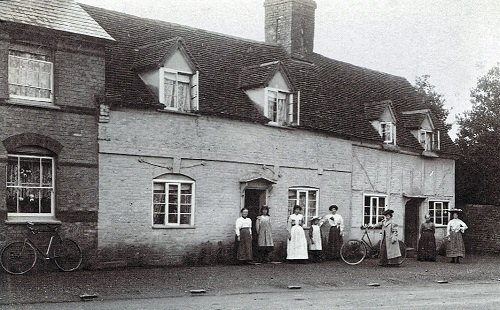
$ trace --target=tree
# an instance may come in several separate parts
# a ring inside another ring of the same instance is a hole
[[[444,106],[445,100],[443,95],[439,93],[435,90],[435,86],[431,84],[430,79],[430,75],[423,75],[419,77],[416,77],[415,84],[415,88],[420,95],[424,98],[424,102],[429,108],[433,116],[444,124],[446,130],[449,131],[452,125],[446,122],[449,112]]]
[[[476,88],[471,90],[471,97],[472,109],[457,117],[457,122],[460,127],[456,141],[463,157],[457,161],[456,189],[457,193],[457,199],[464,203],[496,204],[500,206],[500,69],[499,64],[488,71],[488,73],[479,79]]]

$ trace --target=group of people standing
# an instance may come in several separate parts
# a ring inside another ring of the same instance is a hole
[[[343,243],[344,223],[342,216],[337,214],[338,206],[332,204],[329,208],[330,213],[321,218],[316,216],[312,217],[309,229],[309,245],[303,228],[305,224],[301,206],[295,205],[292,213],[289,217],[287,223],[288,238],[287,243],[287,261],[304,261],[309,259],[309,252],[314,263],[325,259],[334,260],[340,258],[340,249]],[[380,229],[382,234],[379,257],[379,265],[385,265],[399,264],[398,260],[401,256],[399,244],[397,224],[392,221],[394,210],[387,210],[383,212],[384,220],[371,227]],[[450,209],[453,218],[447,223],[446,246],[446,256],[451,258],[451,263],[459,263],[460,258],[465,257],[465,249],[462,234],[468,227],[463,221],[458,218],[461,209]],[[245,262],[253,261],[252,228],[252,221],[248,216],[248,209],[244,208],[241,212],[241,216],[236,221],[235,229],[237,245],[237,260]],[[256,219],[257,246],[261,262],[269,262],[271,253],[274,247],[273,237],[269,210],[268,206],[262,206],[260,215]],[[435,235],[435,226],[429,215],[425,215],[425,221],[420,228],[421,233],[418,243],[417,260],[422,261],[435,261],[437,254]],[[322,235],[321,231],[328,231]]]
[[[287,261],[304,261],[309,259],[309,251],[311,254],[311,259],[316,262],[322,260],[324,256],[329,259],[339,259],[344,227],[343,217],[336,213],[338,208],[335,204],[329,207],[330,213],[322,218],[316,216],[310,219],[309,239],[310,241],[309,245],[303,227],[305,224],[301,206],[295,205],[293,208],[293,212],[289,217],[287,223],[288,238],[287,243]],[[252,233],[252,221],[248,216],[248,209],[245,208],[241,210],[241,216],[236,221],[235,229],[237,245],[237,259],[240,261],[253,261],[252,242],[253,238]],[[269,262],[274,245],[268,206],[261,207],[261,213],[256,220],[256,227],[258,256],[262,262]],[[324,226],[329,228],[328,238],[322,238],[320,226]]]

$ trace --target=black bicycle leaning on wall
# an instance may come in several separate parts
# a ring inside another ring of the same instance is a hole
[[[10,274],[19,275],[24,274],[31,270],[36,264],[39,253],[44,260],[53,260],[56,265],[60,270],[68,272],[76,270],[80,267],[83,258],[81,249],[75,241],[68,239],[62,239],[58,233],[59,225],[37,225],[31,221],[26,224],[32,234],[44,233],[51,233],[51,235],[45,252],[38,247],[32,240],[26,238],[22,241],[16,241],[9,244],[2,250],[0,262],[4,270]],[[38,226],[46,226],[45,230]]]

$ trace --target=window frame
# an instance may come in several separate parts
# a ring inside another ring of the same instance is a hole
[[[164,109],[166,110],[184,112],[190,112],[196,110],[194,99],[192,96],[192,90],[195,81],[194,80],[196,74],[192,72],[171,69],[164,67],[160,68],[159,85],[159,99],[160,103],[164,105]],[[179,81],[178,75],[187,76],[189,80],[189,90],[187,94],[188,98],[188,104],[193,109],[181,109],[179,105],[179,93],[178,89]],[[176,98],[174,107],[168,106],[165,99],[165,82],[166,74],[175,74],[176,76],[175,84],[176,90]]]
[[[17,179],[17,185],[12,186],[8,184],[9,161],[7,162],[6,169],[6,189],[13,188],[24,189],[22,188],[34,189],[47,189],[51,190],[51,207],[50,205],[51,213],[44,213],[40,212],[36,213],[23,213],[19,212],[19,196],[16,201],[17,205],[17,213],[9,212],[7,207],[7,217],[11,219],[14,218],[38,218],[42,219],[53,218],[55,217],[55,209],[56,187],[56,179],[55,158],[51,156],[37,155],[13,154],[8,154],[8,158],[17,157]],[[42,178],[42,159],[49,159],[51,162],[51,173],[52,179],[51,186],[47,187],[41,186],[42,184],[41,179],[39,186],[21,186],[19,176],[21,167],[20,162],[21,158],[34,158],[40,160],[40,179]],[[39,197],[38,207],[41,211],[41,197]]]
[[[449,200],[429,200],[428,205],[428,213],[431,217],[431,221],[438,227],[446,227],[450,219],[450,213],[448,212],[449,208],[450,202]],[[436,223],[436,210],[437,212],[436,206],[437,204],[441,204],[440,210],[441,209],[440,223]],[[431,204],[433,205],[431,209]]]
[[[309,192],[316,192],[316,197],[315,214],[312,214],[311,217],[318,216],[319,212],[320,193],[319,188],[310,187],[304,186],[300,186],[298,187],[292,187],[288,188],[288,207],[289,209],[288,214],[293,213],[293,206],[300,205],[300,194],[298,193],[305,193],[306,201],[305,206],[301,206],[303,209],[304,223],[303,227],[310,227],[309,223],[310,219],[308,215],[309,207]],[[291,191],[296,191],[296,198],[294,203],[290,204],[291,201],[289,197]]]
[[[293,116],[289,114],[293,112],[293,100],[292,93],[287,90],[269,87],[265,87],[265,96],[264,115],[270,120],[269,124],[283,126],[285,126],[292,122],[290,121]],[[270,114],[269,108],[270,104],[270,93],[276,93],[276,110],[277,108],[276,117],[276,121]],[[280,108],[279,99],[280,101],[279,94],[284,94],[285,96],[283,107],[283,113],[279,113]]]
[[[420,129],[419,132],[418,139],[420,144],[421,144],[425,151],[430,151],[434,150],[434,133],[432,130],[424,129]],[[424,137],[422,140],[422,136]]]
[[[187,177],[183,176],[184,180],[178,180],[159,178],[153,179],[152,183],[152,187],[151,218],[151,224],[153,228],[189,228],[194,227],[195,219],[194,220],[195,214],[195,180],[187,180]],[[191,188],[191,203],[190,222],[189,224],[180,224],[180,214],[186,214],[181,212],[181,188],[182,184],[190,184]],[[165,203],[164,201],[165,208],[164,215],[164,224],[155,224],[155,188],[154,190],[155,184],[164,184]],[[168,185],[178,185],[177,202],[177,216],[178,218],[177,223],[168,223],[168,204],[169,206],[168,197]]]
[[[44,103],[48,103],[52,104],[54,100],[54,64],[53,57],[48,53],[36,53],[31,51],[27,51],[20,48],[13,47],[8,49],[8,64],[7,68],[8,72],[7,77],[8,88],[12,85],[23,87],[28,87],[42,89],[41,87],[35,87],[27,85],[19,84],[12,83],[9,79],[9,75],[11,64],[11,58],[17,58],[36,62],[41,63],[45,63],[50,64],[50,89],[44,89],[49,90],[50,94],[50,98],[33,97],[13,94],[11,94],[9,88],[9,98],[33,101]],[[11,55],[11,51],[14,52],[24,53],[34,55],[43,56],[49,58],[49,62],[45,60],[31,59],[15,55]]]
[[[396,127],[394,123],[389,121],[384,121],[379,123],[379,133],[383,139],[385,144],[396,144]],[[386,137],[385,133],[386,133],[389,132],[390,134],[390,139],[386,139]],[[390,128],[390,130],[389,131],[385,130],[384,131],[384,126],[386,126]]]
[[[388,196],[383,194],[373,194],[367,193],[369,194],[363,194],[363,203],[362,216],[363,220],[362,221],[363,225],[374,225],[379,222],[378,219],[382,216],[382,212],[388,209]],[[365,219],[366,215],[365,216],[365,211],[368,207],[369,208],[370,211],[368,217],[369,215],[369,222],[367,223]],[[374,205],[372,204],[375,198],[376,201],[377,199],[376,214],[373,214],[373,209]],[[383,209],[380,205],[380,198],[384,198],[384,204]],[[368,197],[370,198],[370,205],[368,206],[365,204],[367,196]]]

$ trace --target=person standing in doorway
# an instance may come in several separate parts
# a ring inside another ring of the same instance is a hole
[[[344,222],[342,216],[337,213],[338,209],[338,205],[331,205],[329,208],[330,213],[325,216],[322,224],[325,225],[327,221],[330,227],[328,239],[328,243],[326,247],[326,258],[333,260],[340,258],[340,249],[342,245],[343,241]]]
[[[293,213],[289,217],[287,225],[288,231],[287,255],[287,259],[292,261],[297,260],[308,260],[308,255],[307,242],[305,234],[303,227],[304,221],[304,217],[301,213],[302,211],[302,207],[296,204],[293,209]]]
[[[382,236],[380,244],[379,265],[383,266],[394,265],[399,265],[399,260],[401,256],[401,251],[399,246],[398,231],[398,225],[393,222],[393,210],[388,209],[383,212],[384,220],[371,227],[376,228],[382,228]]]
[[[436,261],[436,253],[435,228],[435,224],[431,222],[431,218],[429,214],[425,214],[425,222],[421,224],[420,229],[421,235],[418,243],[417,260],[422,261]]]
[[[446,252],[446,256],[451,258],[451,263],[455,263],[460,264],[460,258],[465,257],[465,249],[463,240],[462,235],[468,227],[463,221],[459,219],[459,213],[463,211],[460,209],[450,209],[448,212],[452,214],[453,219],[448,222],[447,227],[447,236],[446,234],[447,241]]]
[[[256,222],[256,231],[258,236],[257,243],[259,251],[260,257],[261,262],[270,262],[269,256],[272,251],[274,246],[272,234],[271,223],[269,211],[269,207],[264,205],[261,209],[261,214],[257,217]]]
[[[252,224],[252,220],[248,216],[248,209],[244,208],[241,211],[241,216],[236,221],[235,227],[236,239],[238,245],[237,250],[237,257],[238,261],[243,262],[249,262],[253,260],[252,245],[252,230],[251,232]]]

